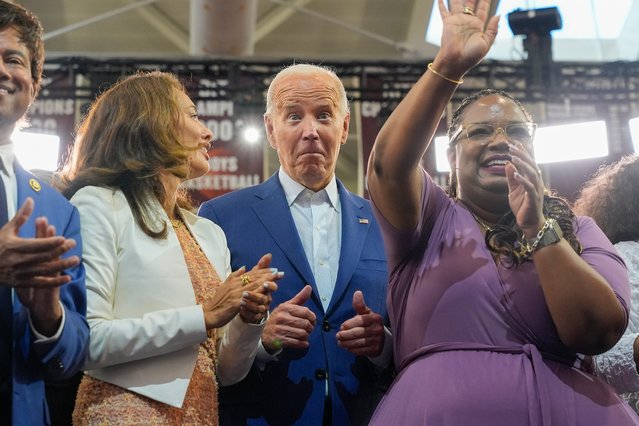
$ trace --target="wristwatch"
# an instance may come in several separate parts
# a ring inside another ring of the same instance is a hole
[[[541,236],[537,240],[536,244],[533,243],[534,246],[533,251],[535,251],[547,246],[555,244],[559,242],[563,236],[563,233],[560,227],[558,222],[553,218],[548,218],[544,227],[546,229]]]

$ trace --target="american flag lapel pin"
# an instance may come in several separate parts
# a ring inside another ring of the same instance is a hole
[[[369,222],[370,221],[366,218],[358,218],[359,225],[360,224],[368,224]]]

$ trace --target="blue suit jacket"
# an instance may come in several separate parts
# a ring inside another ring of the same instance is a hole
[[[310,346],[308,350],[286,349],[280,354],[278,362],[268,362],[262,371],[255,364],[247,378],[235,386],[220,389],[220,424],[320,425],[322,421],[326,396],[326,379],[328,383],[334,425],[366,424],[381,394],[377,385],[377,373],[372,363],[365,357],[357,357],[337,345],[335,335],[342,323],[355,315],[352,305],[353,292],[362,289],[367,305],[386,319],[385,301],[387,277],[387,268],[380,232],[368,201],[349,193],[338,180],[338,188],[342,212],[342,244],[337,278],[333,296],[325,313],[319,298],[316,285],[282,188],[276,174],[260,185],[233,192],[209,201],[201,206],[199,214],[216,222],[225,231],[231,255],[231,263],[233,271],[244,265],[251,268],[264,253],[273,253],[272,266],[286,273],[278,283],[279,288],[273,295],[272,309],[282,302],[290,299],[308,283],[313,286],[313,295],[306,305],[317,315],[317,323],[309,339]]]
[[[55,343],[43,345],[33,345],[35,338],[29,325],[26,309],[15,296],[13,306],[13,391],[12,412],[14,425],[41,425],[49,423],[49,416],[45,396],[44,380],[54,380],[67,378],[79,371],[88,349],[89,329],[86,319],[86,297],[84,268],[81,264],[64,272],[72,278],[71,282],[61,287],[60,297],[65,309],[65,324],[60,337]],[[64,257],[75,255],[81,256],[82,248],[80,236],[80,225],[78,212],[64,197],[16,164],[14,168],[16,175],[18,190],[18,209],[29,196],[34,200],[34,211],[27,223],[21,227],[20,236],[26,238],[33,238],[35,234],[35,218],[43,216],[47,217],[50,224],[54,225],[58,234],[75,240],[77,244],[75,248],[66,253]]]

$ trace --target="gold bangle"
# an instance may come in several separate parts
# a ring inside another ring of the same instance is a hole
[[[428,70],[429,70],[434,74],[439,77],[445,80],[454,84],[459,85],[463,83],[463,79],[457,80],[455,80],[445,76],[442,74],[436,71],[433,67],[433,63],[432,62],[427,65]]]

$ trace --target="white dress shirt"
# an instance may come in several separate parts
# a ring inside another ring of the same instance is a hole
[[[17,210],[17,183],[15,173],[13,167],[14,156],[12,144],[7,144],[3,145],[0,145],[0,175],[4,183],[7,197],[8,217],[10,219],[14,216]]]
[[[337,276],[341,247],[341,216],[340,203],[335,176],[334,175],[326,187],[318,192],[314,192],[295,181],[280,167],[278,176],[286,197],[294,222],[302,243],[308,262],[312,270],[323,307],[326,312],[331,300]]]
[[[341,250],[342,222],[340,203],[335,174],[324,189],[314,192],[295,181],[280,167],[278,175],[281,184],[308,261],[312,269],[324,310],[329,306],[332,296],[336,281]],[[383,367],[387,365],[392,353],[392,333],[384,326],[385,339],[382,351],[377,357],[369,358],[375,365]],[[283,348],[270,355],[261,344],[256,357],[259,367],[263,368],[266,362],[277,360]]]

